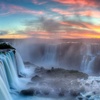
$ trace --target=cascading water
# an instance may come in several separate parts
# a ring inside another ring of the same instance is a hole
[[[19,87],[19,82],[20,84],[17,72],[17,64],[14,54],[15,56],[15,50],[3,50],[1,51],[0,52],[0,100],[12,100],[12,99],[9,92],[11,91],[11,89],[17,90],[21,87]],[[22,63],[20,63],[19,66],[22,67],[20,66],[24,67]],[[18,57],[17,59],[19,59]]]
[[[48,43],[37,43],[37,44],[27,41],[22,42],[23,46],[22,45],[18,45],[21,43],[13,44],[20,53],[24,61],[28,61],[32,63],[37,64],[39,66],[43,66],[47,68],[48,67],[61,67],[66,69],[70,69],[82,71],[90,74],[94,74],[96,73],[98,74],[99,72],[97,73],[99,67],[100,51],[100,47],[99,43],[93,43],[75,42],[64,42],[52,43],[46,42]],[[25,49],[25,52],[22,52],[23,49]],[[31,48],[30,50],[26,50],[29,48]]]
[[[23,100],[23,99],[25,100],[27,99],[21,96],[17,94],[19,93],[17,92],[16,91],[18,91],[20,92],[20,91],[25,83],[27,83],[27,78],[25,82],[24,80],[24,82],[22,85],[17,74],[17,71],[16,70],[18,66],[18,71],[22,72],[21,71],[25,68],[20,69],[21,66],[24,67],[24,65],[20,56],[17,51],[17,54],[15,51],[11,50],[5,51],[4,49],[4,51],[0,53],[0,100]],[[40,97],[42,98],[36,97],[32,97],[30,98],[29,96],[29,100],[35,100],[33,99],[38,100],[42,100],[40,99],[46,100],[44,99],[49,100],[56,100],[54,99],[46,98]],[[16,93],[15,95],[12,94],[10,95],[10,91],[12,93],[14,93],[16,92]],[[21,89],[19,90],[18,87],[19,89],[19,84],[21,85]],[[26,88],[24,85],[24,89],[29,87],[28,84]],[[57,99],[60,100],[64,100],[62,99]],[[29,79],[28,82],[30,81]],[[14,89],[15,91],[15,92],[14,92]],[[11,95],[12,95],[12,96],[11,98]],[[13,99],[12,99],[12,98],[13,97]]]
[[[88,45],[84,45],[86,46],[86,50],[82,60],[81,67],[81,69],[82,71],[87,73],[90,74],[92,73],[92,68],[95,58],[95,57],[91,52],[91,45],[90,44],[86,44]]]
[[[46,66],[56,66],[57,63],[56,58],[57,46],[55,45],[47,45],[49,46],[45,46],[44,51],[44,55],[41,60],[42,63]]]
[[[0,100],[12,100],[12,99],[6,86],[5,83],[1,77],[0,75]]]
[[[3,69],[2,71],[3,73],[6,73],[5,77],[7,78],[4,80],[8,80],[9,86],[15,88],[16,86],[17,84],[18,86],[18,80],[17,71],[15,70],[15,66],[13,62],[13,60],[11,56],[11,53],[14,51],[8,51],[10,52],[5,52],[5,55],[4,53],[0,54],[1,64],[2,64],[1,68]],[[6,71],[3,72],[3,70],[4,70]],[[5,68],[2,68],[3,67]],[[3,74],[2,75],[3,77]]]
[[[23,74],[25,71],[25,67],[23,63],[22,59],[19,53],[16,51],[15,54],[16,61],[16,65],[18,69],[19,74]]]
[[[3,80],[6,85],[7,89],[10,90],[10,88],[6,74],[4,66],[2,62],[0,62],[0,76],[1,76]]]
[[[2,52],[0,52],[0,99],[3,100],[12,100],[12,99],[9,92],[10,92],[10,88],[15,88],[16,87],[17,89],[18,83],[18,79],[16,71],[14,66],[15,66],[13,62],[13,60],[11,56],[12,52],[13,53],[12,49],[11,51],[5,51],[5,50]]]
[[[61,44],[44,46],[45,48],[42,47],[42,53],[40,48],[40,50],[34,49],[35,50],[33,54],[37,51],[38,54],[42,61],[46,62],[48,65],[49,63],[47,62],[53,63],[57,63],[59,64],[62,60],[63,62],[61,63],[65,63],[68,68],[67,64],[73,67],[75,66],[73,65],[78,66],[79,69],[81,66],[81,71],[88,73],[92,73],[94,64],[95,65],[97,60],[98,63],[99,55],[100,55],[99,50],[95,49],[96,45],[90,45],[92,44],[86,45],[88,44],[73,43],[68,43],[66,44]],[[23,83],[23,85],[20,81],[21,78],[18,77],[18,75],[27,74],[27,69],[24,65],[21,57],[17,51],[11,50],[2,50],[4,51],[0,51],[0,83],[0,99],[3,100],[12,100],[12,99],[9,93],[11,90],[12,89],[20,88],[19,90],[21,90],[21,85],[22,86],[26,84]],[[98,82],[96,82],[100,79],[96,80],[96,78],[93,83],[92,80],[89,84],[88,82],[89,91],[86,89],[87,85],[87,81],[89,82],[91,79],[89,79],[87,80],[79,80],[80,83],[82,83],[81,87],[85,88],[86,92],[85,90],[86,93],[94,90],[94,88],[92,89],[91,87],[98,87]],[[24,82],[28,83],[27,82],[27,78],[29,83],[25,88],[22,88],[22,89],[26,89],[31,88],[29,84],[30,84],[34,83],[35,85],[32,87],[36,88],[35,86],[39,85],[37,83],[36,85],[35,82],[30,80],[30,78],[26,77]],[[43,83],[42,86],[44,83],[46,88],[46,81],[48,84],[48,80],[49,81],[53,79],[52,78],[49,80],[47,77],[47,79],[43,81],[39,80]],[[50,83],[50,81],[48,86],[49,89],[50,85],[52,88],[52,85],[55,79]],[[19,96],[19,98],[13,100],[23,100],[23,98]],[[40,89],[41,93],[43,92],[42,89],[45,89],[40,86]],[[35,97],[30,98],[32,99],[28,98],[28,100],[34,100]],[[42,78],[37,76],[36,75],[35,79],[40,78]],[[82,94],[83,98],[85,98],[85,94]],[[45,72],[45,69],[40,69],[44,72]],[[50,69],[49,71],[48,69],[49,74],[51,73]],[[81,52],[81,48],[83,51],[85,51],[85,52]],[[85,49],[86,50],[83,50],[83,45]],[[57,91],[55,90],[55,93],[59,92]],[[36,100],[41,100],[41,98],[40,98]],[[33,55],[34,59],[36,57]],[[43,74],[45,75],[47,73]],[[24,99],[26,100],[26,98],[24,98]],[[30,69],[29,72],[30,74]],[[49,99],[52,100],[54,99]],[[66,99],[61,99],[64,100]],[[54,70],[53,68],[52,70]],[[94,78],[93,76],[92,78]],[[20,83],[20,87],[19,86]],[[44,98],[43,100],[45,100]],[[46,100],[48,100],[47,98]],[[93,100],[95,100],[94,98]],[[40,57],[41,56],[43,57]],[[33,69],[32,70],[33,72]],[[39,89],[39,86],[38,87]],[[99,100],[100,98],[98,99]]]

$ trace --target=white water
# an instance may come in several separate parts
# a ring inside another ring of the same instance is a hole
[[[0,76],[1,76],[3,80],[6,85],[7,89],[10,90],[10,88],[6,74],[4,66],[2,62],[0,62]]]
[[[4,82],[1,77],[0,75],[0,100],[12,100],[12,99],[6,86]]]
[[[0,100],[12,100],[10,95],[9,92],[11,92],[11,88],[17,90],[19,90],[19,88],[23,87],[19,85],[22,85],[20,84],[21,82],[19,80],[17,73],[16,67],[16,63],[13,50],[12,50],[5,52],[5,51],[0,53]]]
[[[14,89],[19,90],[20,87],[20,90],[26,87],[27,88],[29,87],[25,84],[31,80],[28,78],[24,78],[20,79],[18,78],[18,74],[24,74],[22,73],[29,75],[29,73],[31,73],[30,75],[32,74],[31,70],[26,69],[24,65],[21,57],[18,52],[14,53],[16,54],[14,55],[13,51],[9,51],[9,52],[2,53],[1,51],[0,56],[0,100],[12,100],[12,99],[9,93],[10,92],[10,88],[16,88]],[[100,100],[100,88],[99,90],[100,84],[100,78],[98,77],[89,77],[89,79],[87,80],[79,80],[81,84],[82,85],[80,86],[85,88],[85,93],[82,93],[81,95],[84,99],[85,100],[87,95],[89,94],[93,96],[91,98],[94,100]],[[90,46],[87,46],[87,50],[85,51],[87,51],[83,58],[82,63],[82,67],[81,65],[82,69],[84,66],[84,72],[91,73],[92,66],[94,62],[95,58],[95,56],[91,53],[91,49]],[[14,100],[67,100],[64,98],[53,98],[47,97],[49,98],[43,97],[26,97],[16,94],[11,94]],[[49,57],[50,56],[52,60],[51,62],[55,62],[56,56],[56,52],[53,56],[53,52],[57,51],[55,47],[54,51],[49,48],[50,49],[46,49],[46,51],[48,51],[45,56],[45,58],[44,56],[46,62],[50,60]],[[92,93],[95,91],[96,93],[96,95]],[[72,99],[66,98],[69,100],[74,100]]]
[[[84,100],[100,100],[100,77],[91,76],[86,80],[82,79],[77,81],[81,82],[80,83],[80,86],[83,87],[84,87],[85,91],[85,93],[80,93],[82,94],[78,97],[82,97],[83,99]],[[87,99],[87,98],[89,95],[90,97]],[[78,98],[77,100],[79,100]]]
[[[92,68],[94,61],[96,57],[97,56],[94,56],[91,52],[91,45],[89,44],[85,44],[86,46],[86,50],[84,55],[83,58],[81,65],[81,71],[86,73],[91,74],[92,72]]]
[[[19,56],[18,51],[15,55],[16,59],[15,60],[13,51],[9,51],[4,53],[1,52],[0,57],[0,100],[10,100],[14,99],[15,100],[35,100],[33,99],[38,100],[58,100],[56,99],[51,98],[39,97],[29,97],[27,98],[23,96],[20,96],[19,93],[18,95],[16,91],[20,92],[20,90],[29,88],[30,87],[27,85],[26,85],[29,81],[30,83],[30,78],[18,78],[17,71],[17,70],[21,72],[22,73],[22,71],[27,75],[29,75],[29,71],[31,75],[33,73],[30,71],[34,69],[28,70],[27,68],[26,70],[20,55]],[[9,89],[11,88],[14,88],[14,90]],[[10,96],[10,92],[12,93]],[[27,74],[26,72],[27,70]],[[12,94],[12,98],[11,96]],[[21,68],[21,71],[20,70]]]
[[[22,59],[19,53],[16,51],[15,55],[16,59],[16,63],[19,74],[21,74],[25,72],[25,67],[23,63]]]
[[[16,51],[15,56],[16,64],[18,72],[18,74],[23,76],[24,77],[30,77],[34,72],[33,73],[34,69],[35,68],[25,68],[23,61],[19,53]]]
[[[15,88],[16,86],[17,84],[18,86],[18,79],[17,72],[15,68],[15,66],[13,62],[13,60],[11,56],[11,53],[14,51],[11,51],[7,52],[5,54],[3,53],[0,54],[0,58],[1,64],[0,70],[2,73],[1,77],[2,75],[2,79],[3,77],[6,82],[6,85],[8,83],[9,85],[9,87],[11,87]],[[8,80],[8,82],[6,81]],[[3,73],[4,73],[4,74],[3,75]],[[8,85],[7,86],[8,88]]]
[[[54,45],[51,49],[50,45],[45,48],[46,53],[44,58],[42,59],[45,61],[49,63],[58,63],[55,61],[56,59],[57,46]]]
[[[27,62],[29,61],[30,62],[35,64],[39,66],[42,66],[47,68],[54,67],[59,67],[64,68],[70,70],[70,69],[82,71],[87,73],[91,75],[95,74],[99,74],[99,72],[97,73],[99,65],[100,53],[100,46],[99,42],[95,43],[94,42],[88,43],[82,42],[63,42],[65,41],[59,42],[51,42],[51,41],[46,43],[46,42],[37,41],[33,42],[29,40],[24,40],[20,42],[22,43],[21,44],[17,41],[16,43],[16,40],[13,44],[19,52],[20,53],[23,60]],[[97,58],[98,60],[96,68],[94,64],[94,63]],[[29,49],[30,48],[32,49]]]

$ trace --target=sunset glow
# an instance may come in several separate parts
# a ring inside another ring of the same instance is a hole
[[[20,3],[20,0],[17,1],[17,2],[13,0],[0,0],[0,38],[12,38],[16,39],[23,38],[33,38],[31,37],[40,38],[100,38],[100,1],[98,0],[22,0],[22,3]]]

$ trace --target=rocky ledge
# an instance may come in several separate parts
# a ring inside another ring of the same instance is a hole
[[[10,45],[9,43],[5,42],[1,42],[0,45],[0,52],[7,52],[11,50],[15,51],[15,48]]]
[[[88,75],[84,73],[77,71],[71,70],[67,70],[59,68],[53,68],[53,67],[50,69],[46,69],[42,67],[37,67],[36,69],[35,67],[35,72],[31,79],[31,83],[30,81],[27,85],[30,87],[28,89],[22,90],[20,93],[23,95],[27,95],[25,96],[29,95],[31,96],[36,95],[40,95],[44,96],[42,95],[49,96],[66,96],[70,95],[74,97],[79,95],[81,93],[79,92],[84,92],[84,88],[82,87],[81,86],[80,82],[77,80],[82,79],[87,79],[88,77]]]

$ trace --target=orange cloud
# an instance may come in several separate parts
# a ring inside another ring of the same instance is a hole
[[[77,5],[81,6],[79,5],[83,6],[87,5],[88,6],[96,6],[96,4],[95,0],[53,0],[53,1],[63,4],[75,5],[79,4]]]
[[[100,25],[95,25],[91,24],[93,25],[86,23],[84,23],[86,27],[87,27],[93,31],[94,31],[100,34]]]
[[[68,16],[74,15],[72,13],[66,10],[58,9],[59,8],[55,8],[51,9],[52,11],[58,13],[62,15],[70,15]]]
[[[7,34],[5,35],[0,35],[0,39],[21,39],[30,38],[31,36],[23,34],[24,35],[20,34]]]
[[[80,29],[87,29],[85,25],[83,23],[70,21],[61,21],[59,22],[62,26],[63,24],[66,28],[66,26],[75,28]]]
[[[100,11],[96,10],[84,10],[80,11],[80,10],[74,13],[73,10],[74,12],[74,7],[73,9],[71,8],[72,9],[67,9],[65,10],[57,8],[54,8],[50,10],[52,11],[62,15],[68,16],[72,16],[76,14],[80,16],[87,16],[96,18],[100,18]]]
[[[79,11],[78,14],[82,16],[90,16],[91,17],[100,18],[100,11],[94,10],[89,11],[91,10],[86,10],[84,11]]]
[[[74,4],[78,3],[81,4],[79,3],[83,4],[87,4],[86,0],[55,0],[53,1],[58,2],[64,4]]]
[[[25,38],[30,38],[31,37],[31,38],[33,37],[33,38],[45,38],[45,39],[49,39],[49,38],[55,38],[55,35],[50,33],[51,33],[43,30],[34,31],[34,30],[24,30],[24,31],[22,31],[22,32],[20,31],[20,33],[18,33],[16,32],[16,34],[19,34],[18,36],[20,36],[20,34],[22,34],[21,36],[24,36]],[[17,35],[15,35],[13,37],[15,36],[16,37]],[[23,33],[24,33],[24,34]],[[19,37],[20,38],[20,37]]]
[[[72,36],[74,38],[100,38],[100,35],[98,34],[86,33],[82,34],[78,33],[73,33],[75,34],[71,34],[70,38]]]
[[[69,38],[100,38],[100,34],[95,32],[94,32],[83,30],[79,31],[74,31],[60,32],[57,34],[52,34],[48,32],[43,31],[35,32],[30,32],[32,33],[28,32],[26,33],[28,34],[12,34],[0,35],[0,39],[18,39],[33,38],[38,38],[51,39],[56,38],[61,39],[62,37],[62,39],[66,38],[64,39]]]
[[[30,28],[34,27],[32,26],[31,25],[29,29],[29,25],[28,23],[28,28],[23,33],[31,35],[33,37],[45,38],[43,37],[48,38],[100,38],[100,33],[99,35],[100,31],[100,26],[98,25],[96,25],[80,21],[72,21],[68,20],[64,20],[62,21],[57,21],[56,23],[49,23],[51,25],[49,26],[53,26],[53,24],[56,28],[57,30],[58,31],[50,31],[52,28],[49,30],[48,31],[44,28],[42,30],[42,28],[39,30],[34,31],[34,30]],[[50,22],[53,21],[54,22],[54,20],[47,20],[45,21]],[[56,26],[57,23],[57,26],[59,23],[59,28],[57,27]],[[45,28],[47,24],[48,25],[48,22],[46,25],[45,23]],[[48,30],[48,27],[47,28]]]
[[[60,36],[62,37],[65,38],[63,37],[68,38],[66,37],[73,38],[100,38],[100,25],[96,25],[84,22],[80,22],[66,21],[61,21],[60,24],[61,24],[65,27],[66,31],[67,32],[63,33],[64,34]]]
[[[93,31],[99,33],[100,33],[100,25],[96,25],[84,22],[80,22],[68,21],[60,21],[59,23],[65,26],[67,26],[79,29],[88,30]]]

